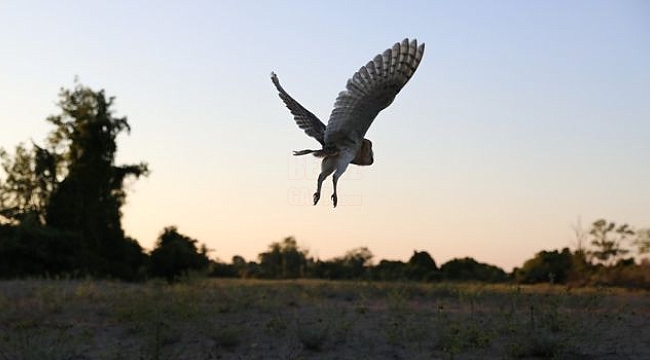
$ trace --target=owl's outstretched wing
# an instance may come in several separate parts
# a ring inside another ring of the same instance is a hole
[[[306,109],[289,95],[281,86],[275,73],[271,73],[271,79],[279,93],[279,96],[293,115],[295,121],[300,128],[304,130],[306,134],[314,138],[322,145],[324,145],[324,137],[326,126],[312,113]]]
[[[417,40],[404,39],[401,43],[397,43],[359,69],[348,81],[345,90],[339,93],[325,131],[324,147],[344,147],[360,143],[368,129],[379,112],[389,106],[400,91],[413,75],[422,59],[425,47],[424,43],[418,46]]]

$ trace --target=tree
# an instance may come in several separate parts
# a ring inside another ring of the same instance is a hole
[[[650,228],[644,228],[646,229],[641,229],[637,231],[637,236],[635,240],[634,239],[634,243],[637,247],[637,250],[640,255],[642,255],[650,253]]]
[[[55,157],[48,151],[32,143],[32,145],[18,144],[12,157],[1,148],[0,155],[3,170],[6,175],[0,182],[0,277],[43,276],[73,275],[80,270],[83,244],[79,235],[64,231],[60,231],[44,225],[44,214],[52,192],[56,186],[57,174]]]
[[[52,192],[56,185],[57,168],[56,163],[56,157],[48,151],[34,144],[29,148],[23,144],[16,146],[14,157],[10,156],[5,150],[0,148],[0,158],[6,177],[5,181],[0,181],[0,220],[4,219],[4,222],[17,224],[28,216],[35,216],[40,223],[44,223],[44,212]]]
[[[304,276],[307,260],[307,256],[308,252],[299,248],[294,237],[286,237],[282,243],[275,242],[270,245],[268,251],[258,255],[262,276],[268,278],[296,278]]]
[[[80,271],[101,276],[113,276],[126,279],[135,278],[145,256],[135,240],[126,237],[121,225],[121,208],[125,200],[124,180],[129,177],[137,177],[148,175],[148,166],[144,163],[120,166],[115,165],[115,155],[117,151],[116,137],[121,133],[131,131],[126,117],[115,117],[112,110],[114,97],[106,98],[103,90],[97,92],[76,82],[74,89],[61,89],[58,103],[61,113],[46,118],[54,127],[44,147],[19,145],[13,158],[4,151],[0,151],[6,179],[0,183],[0,216],[5,223],[18,224],[27,217],[36,218],[38,223],[60,233],[73,234],[82,241],[77,263]]]
[[[248,269],[248,265],[246,261],[242,256],[238,255],[234,255],[232,258],[232,264],[236,274],[239,277],[244,278],[248,277],[249,274]]]
[[[324,261],[319,260],[310,264],[310,275],[318,278],[333,279],[358,279],[365,276],[370,268],[373,255],[367,247],[359,247],[348,251],[344,256],[334,258],[330,260]]]
[[[137,178],[148,174],[148,166],[143,163],[135,165],[115,166],[115,155],[117,150],[116,137],[122,132],[131,130],[126,117],[114,117],[112,109],[114,98],[106,99],[103,90],[97,92],[78,84],[73,90],[61,89],[59,105],[63,113],[47,118],[55,127],[49,138],[51,148],[61,151],[60,158],[65,167],[66,176],[53,192],[46,210],[46,223],[57,229],[74,231],[80,234],[86,243],[88,250],[89,270],[100,275],[111,275],[121,277],[130,277],[140,264],[136,253],[142,251],[126,238],[121,225],[121,207],[125,202],[124,180],[130,176]],[[136,260],[133,264],[126,260]]]
[[[165,227],[157,240],[156,245],[150,256],[151,270],[151,275],[158,277],[164,277],[170,282],[176,281],[182,276],[187,276],[191,270],[201,271],[207,269],[210,263],[207,254],[207,248],[204,246],[197,248],[198,241],[179,233],[177,227],[173,226]]]
[[[80,237],[73,233],[60,231],[44,226],[38,222],[37,218],[33,216],[27,216],[16,225],[0,224],[0,278],[7,278],[34,276],[58,276],[63,275],[68,276],[75,275],[79,270],[82,257],[80,251],[82,243]]]
[[[508,276],[502,269],[493,265],[478,262],[474,259],[470,257],[466,257],[461,259],[453,259],[444,264],[439,268],[442,273],[445,280],[464,281],[474,281],[499,282],[507,280]]]
[[[347,251],[346,253],[340,261],[344,268],[344,277],[349,279],[360,278],[364,276],[368,267],[372,265],[371,261],[374,256],[370,250],[366,247],[360,247]]]
[[[595,248],[588,253],[599,261],[607,265],[612,265],[630,251],[624,247],[625,241],[626,243],[631,235],[632,237],[635,233],[627,224],[623,224],[617,227],[614,222],[609,222],[603,219],[599,219],[593,223],[589,233],[592,239],[591,244]]]
[[[407,265],[403,262],[398,260],[381,260],[378,265],[372,268],[373,278],[379,280],[388,281],[401,280],[405,278],[405,274]]]
[[[406,275],[409,279],[416,280],[425,280],[430,281],[439,278],[438,268],[435,262],[428,252],[424,251],[420,252],[414,251],[406,266]]]
[[[515,277],[518,283],[543,283],[548,282],[565,283],[571,272],[574,262],[574,256],[568,248],[563,248],[561,252],[557,250],[551,251],[541,251],[536,254],[534,258],[526,261],[521,269],[515,270]]]

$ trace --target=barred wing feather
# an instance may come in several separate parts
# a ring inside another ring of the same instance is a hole
[[[346,89],[339,94],[336,100],[324,134],[324,146],[338,148],[356,145],[361,142],[371,124],[379,112],[389,106],[399,92],[414,74],[423,56],[424,50],[424,44],[418,45],[415,39],[411,41],[404,39],[401,43],[397,43],[359,69],[347,82]]]
[[[279,93],[279,97],[281,98],[294,117],[295,121],[300,128],[304,130],[306,134],[314,138],[322,145],[324,145],[324,137],[326,126],[312,113],[306,109],[289,95],[281,86],[275,73],[271,73],[271,77],[272,81]]]

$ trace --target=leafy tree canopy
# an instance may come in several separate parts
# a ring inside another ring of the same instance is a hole
[[[262,276],[269,278],[297,278],[303,276],[307,262],[307,256],[308,252],[299,248],[294,237],[287,237],[281,243],[275,242],[270,245],[268,251],[262,253],[258,255]]]
[[[61,113],[46,118],[55,127],[48,136],[44,146],[18,144],[13,157],[4,150],[0,150],[2,168],[6,175],[0,183],[0,222],[18,225],[27,218],[36,219],[37,223],[54,231],[65,232],[81,240],[76,263],[79,271],[104,276],[115,276],[121,278],[133,278],[144,260],[142,250],[135,240],[126,237],[121,225],[121,208],[125,201],[124,180],[129,177],[147,176],[149,172],[147,164],[116,165],[117,137],[120,133],[131,131],[126,117],[116,117],[113,111],[114,97],[106,97],[103,90],[95,91],[76,82],[72,89],[61,89],[58,104]]]
[[[610,264],[626,255],[630,251],[625,246],[628,239],[636,233],[626,224],[622,224],[617,226],[615,222],[609,222],[604,219],[599,219],[593,223],[589,234],[591,237],[591,242],[593,249],[590,253],[594,258],[606,264]]]
[[[515,277],[518,282],[527,283],[544,283],[548,282],[563,283],[567,280],[569,273],[571,272],[574,260],[574,256],[568,248],[565,248],[560,251],[556,250],[552,251],[541,251],[536,254],[534,258],[526,261],[521,269],[515,270]]]
[[[469,257],[458,259],[453,259],[442,265],[440,269],[443,274],[444,279],[448,280],[463,281],[475,281],[496,282],[505,281],[508,277],[506,273],[500,268],[493,265],[477,262],[474,258]]]
[[[173,226],[165,227],[158,239],[150,257],[152,275],[165,278],[170,282],[177,280],[181,277],[187,275],[192,270],[200,271],[208,268],[210,262],[207,255],[208,250],[205,246],[197,247],[198,241],[189,237],[179,233],[177,227]]]

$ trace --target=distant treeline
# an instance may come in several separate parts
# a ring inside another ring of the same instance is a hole
[[[376,265],[372,263],[373,255],[367,247],[361,247],[350,250],[345,255],[328,260],[320,260],[309,256],[308,251],[300,248],[294,237],[287,237],[281,242],[275,242],[270,245],[268,251],[258,254],[258,262],[253,261],[247,262],[240,256],[234,256],[231,263],[226,263],[215,261],[211,264],[209,275],[220,277],[258,278],[275,279],[314,278],[336,280],[377,280],[382,281],[411,280],[415,281],[470,280],[488,282],[504,282],[509,280],[509,275],[499,267],[478,262],[472,258],[454,259],[438,267],[431,255],[425,251],[414,251],[408,262],[388,260],[381,260]]]
[[[307,250],[300,249],[292,236],[281,241],[272,243],[266,252],[260,253],[257,261],[246,262],[241,256],[234,256],[230,263],[212,261],[209,270],[210,276],[227,277],[280,279],[313,278],[337,280],[348,279],[386,281],[417,281],[436,282],[441,281],[512,282],[528,284],[543,283],[586,285],[619,286],[650,289],[650,262],[646,257],[637,261],[628,254],[632,251],[624,246],[624,240],[641,247],[638,253],[645,254],[647,245],[648,230],[632,233],[627,225],[617,226],[613,223],[598,219],[589,232],[581,234],[584,239],[590,238],[590,250],[580,247],[575,251],[565,248],[561,250],[541,251],[518,268],[509,273],[496,266],[479,262],[470,257],[450,260],[438,267],[432,256],[426,251],[414,251],[408,262],[384,260],[374,263],[371,251],[366,246],[350,250],[343,256],[325,261],[309,257]],[[604,252],[602,244],[608,244]]]
[[[438,266],[427,251],[415,251],[408,261],[375,260],[367,247],[356,248],[337,258],[325,260],[310,257],[307,251],[298,247],[295,239],[291,237],[272,243],[266,251],[259,254],[257,261],[248,261],[236,255],[230,263],[209,259],[207,248],[196,240],[182,234],[173,226],[163,229],[152,252],[146,252],[136,240],[125,235],[121,222],[121,208],[125,201],[124,181],[128,178],[138,178],[149,174],[148,164],[115,165],[116,136],[130,129],[126,117],[115,117],[112,108],[114,98],[106,98],[103,91],[96,91],[76,83],[74,89],[61,89],[58,105],[61,113],[46,118],[53,127],[44,144],[19,144],[12,155],[0,147],[0,160],[4,174],[0,173],[0,278],[35,277],[88,277],[112,278],[135,281],[159,276],[173,282],[191,274],[210,276],[273,279],[315,278],[336,280],[355,279],[386,281],[467,281],[537,283],[543,282],[585,285],[610,285],[650,288],[650,263],[645,256],[650,252],[650,229],[635,230],[626,224],[619,225],[602,219],[593,222],[587,231],[575,226],[576,248],[540,252],[511,273],[492,265],[482,263],[470,258],[455,259]]]

